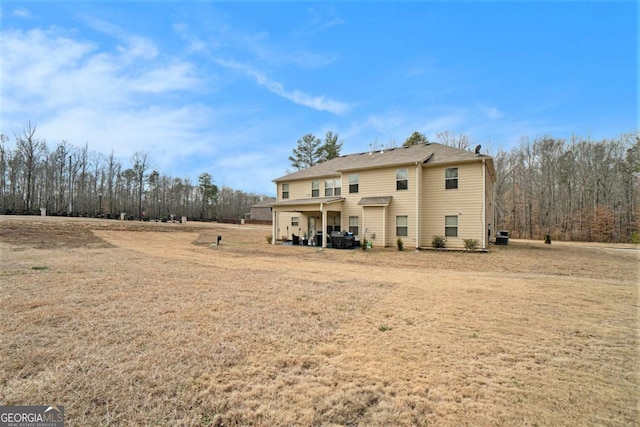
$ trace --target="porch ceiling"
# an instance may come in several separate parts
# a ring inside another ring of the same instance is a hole
[[[284,212],[297,210],[300,211],[321,211],[321,205],[333,205],[331,208],[332,211],[341,211],[342,206],[341,202],[345,200],[343,197],[337,197],[332,197],[314,198],[300,199],[296,199],[277,202],[272,204],[272,210],[276,212]]]

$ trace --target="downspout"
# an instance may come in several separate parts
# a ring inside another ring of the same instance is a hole
[[[416,201],[415,224],[415,233],[416,237],[415,244],[416,250],[418,250],[420,245],[420,195],[421,173],[421,167],[419,162],[416,162]]]
[[[383,231],[382,246],[385,247],[386,247],[386,224],[387,210],[387,206],[383,206]]]
[[[366,240],[366,232],[367,230],[366,225],[365,212],[365,208],[366,207],[362,206],[362,231],[363,231],[361,239],[361,244],[364,245],[364,241]]]
[[[482,175],[483,179],[482,181],[483,185],[482,202],[482,245],[483,249],[487,250],[486,243],[486,234],[487,229],[486,224],[486,167],[485,160],[483,157],[482,162]]]

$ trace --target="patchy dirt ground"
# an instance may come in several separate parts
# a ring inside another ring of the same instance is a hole
[[[640,253],[635,246],[515,241],[486,253],[407,251],[375,248],[369,252],[266,245],[269,228],[210,224],[145,223],[80,219],[0,216],[0,402],[11,404],[64,404],[69,425],[628,425],[639,424],[638,286]]]

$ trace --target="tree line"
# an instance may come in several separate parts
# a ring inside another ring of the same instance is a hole
[[[574,136],[568,140],[549,137],[533,139],[524,136],[512,149],[489,153],[494,159],[497,180],[494,186],[494,230],[508,230],[513,238],[544,239],[548,234],[552,239],[565,240],[625,242],[639,240],[640,214],[638,208],[640,197],[640,132],[633,132],[611,139],[597,141]],[[76,147],[63,140],[52,149],[36,135],[36,127],[28,123],[21,134],[15,134],[15,143],[11,149],[8,136],[0,135],[0,213],[36,213],[37,208],[46,208],[48,212],[61,215],[118,216],[122,212],[135,219],[182,217],[204,220],[241,218],[264,196],[216,186],[210,173],[201,173],[195,182],[188,178],[173,177],[151,169],[147,153],[135,153],[126,165],[119,161],[112,152],[109,156],[89,150],[88,145]],[[309,133],[300,138],[289,159],[295,169],[300,170],[339,156],[343,143],[335,132],[327,132],[323,141]],[[436,142],[462,149],[472,150],[472,140],[466,135],[440,131],[436,136]],[[422,133],[414,132],[404,141],[403,146],[430,142]],[[396,147],[395,140],[381,148]]]
[[[640,182],[640,133],[636,132],[622,135],[615,139],[595,141],[574,136],[569,140],[546,137],[531,140],[524,136],[515,147],[508,151],[501,150],[490,154],[494,159],[497,180],[494,186],[495,215],[492,226],[496,230],[508,230],[513,238],[574,240],[581,241],[640,242],[640,214],[638,209]],[[310,133],[299,139],[290,159],[292,167],[300,170],[339,156],[343,141],[338,142],[338,135],[328,131],[324,142]],[[472,140],[468,135],[445,131],[436,133],[435,142],[464,150],[472,150]],[[402,143],[402,147],[430,142],[426,136],[416,130]],[[380,146],[377,141],[371,144],[372,150],[396,148],[396,140]]]
[[[136,152],[127,166],[116,158],[113,152],[107,156],[101,153],[90,151],[87,143],[82,147],[74,147],[64,140],[51,149],[45,141],[37,136],[36,127],[29,123],[20,134],[16,134],[13,149],[9,145],[10,139],[5,135],[0,135],[0,213],[20,213],[39,214],[39,208],[46,208],[49,214],[69,216],[92,216],[119,217],[122,211],[131,219],[167,219],[185,216],[191,219],[207,220],[220,219],[240,219],[250,210],[250,206],[261,200],[263,196],[232,189],[225,186],[218,189],[210,173],[201,173],[195,183],[188,177],[182,178],[170,176],[151,169],[148,153]]]
[[[507,230],[513,238],[546,240],[547,236],[551,239],[581,241],[630,242],[640,243],[640,212],[638,206],[640,199],[640,132],[624,134],[615,139],[595,141],[574,136],[567,140],[547,136],[531,140],[525,136],[512,149],[489,153],[493,158],[496,171],[496,182],[494,186],[494,223],[492,227],[496,230]],[[445,131],[436,133],[436,142],[459,149],[472,150],[474,145],[468,135]],[[430,142],[420,132],[415,132],[405,140],[403,146]]]
[[[616,139],[595,141],[574,136],[568,140],[546,137],[531,140],[525,136],[511,151],[499,151],[493,155],[497,177],[495,185],[495,225],[500,229],[508,230],[514,238],[542,239],[549,235],[552,239],[585,241],[640,242],[638,231],[640,217],[638,209],[640,182],[640,133],[622,134]]]

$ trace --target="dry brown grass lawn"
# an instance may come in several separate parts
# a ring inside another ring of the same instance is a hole
[[[267,228],[203,224],[156,224],[74,219],[0,217],[0,404],[63,404],[68,426],[123,425],[379,425],[610,425],[639,425],[638,285],[640,252],[633,246],[512,241],[508,247],[494,247],[490,254],[403,251],[376,248],[371,252],[266,245]],[[222,246],[213,246],[217,235],[223,236]]]

